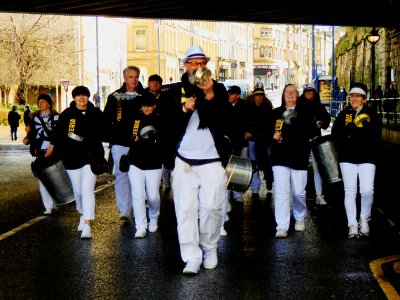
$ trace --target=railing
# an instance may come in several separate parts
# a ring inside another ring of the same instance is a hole
[[[388,98],[368,99],[366,104],[370,108],[376,111],[381,118],[383,126],[388,127],[400,127],[400,106],[399,108],[400,96],[395,98]],[[344,107],[344,102],[336,99],[335,100],[331,100],[329,106],[328,110],[334,119],[338,114]]]

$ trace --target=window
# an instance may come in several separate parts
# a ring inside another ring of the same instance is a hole
[[[261,28],[260,33],[261,38],[264,38],[271,37],[272,32],[272,28]]]
[[[135,47],[136,51],[146,51],[146,30],[144,29],[136,29],[135,34]]]

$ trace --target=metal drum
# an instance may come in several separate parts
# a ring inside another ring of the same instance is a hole
[[[36,159],[31,165],[32,171],[35,176],[41,181],[57,205],[65,205],[75,201],[71,182],[69,177],[61,160],[59,160],[49,166],[45,166],[44,159]]]
[[[251,162],[249,159],[243,158],[236,156],[231,155],[230,159],[225,169],[228,177],[227,185],[227,189],[240,192],[245,192],[248,188],[251,182],[253,172]]]
[[[317,164],[320,175],[323,180],[328,183],[333,183],[341,181],[338,160],[336,151],[332,140],[331,139],[331,135],[326,135],[317,138],[312,141],[312,148],[313,154]]]

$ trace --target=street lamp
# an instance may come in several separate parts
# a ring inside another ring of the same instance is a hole
[[[367,35],[367,39],[368,41],[371,45],[371,83],[370,98],[372,98],[373,93],[375,89],[375,44],[379,41],[380,37],[379,33],[378,32],[374,27],[371,32]]]

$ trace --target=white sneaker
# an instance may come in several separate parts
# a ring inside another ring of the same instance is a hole
[[[84,224],[81,236],[81,239],[90,239],[92,238],[91,227],[89,224]]]
[[[47,208],[43,214],[46,215],[51,215],[52,213],[52,208],[49,208],[48,210]]]
[[[135,238],[144,238],[146,235],[146,230],[137,230],[135,234]]]
[[[80,219],[78,227],[78,231],[82,231],[84,227],[85,223],[84,222],[84,218],[82,214],[80,217]]]
[[[157,231],[158,229],[157,221],[150,221],[149,225],[148,223],[148,228],[149,232],[152,232],[153,233]]]
[[[353,238],[357,238],[359,237],[358,232],[358,227],[356,226],[350,226],[349,229],[348,237],[349,239]]]
[[[191,261],[188,261],[186,264],[185,268],[183,270],[183,274],[189,274],[187,275],[193,274],[197,274],[200,269],[200,263],[195,262]]]
[[[360,230],[359,232],[361,236],[369,236],[369,225],[367,220],[363,218],[360,218]]]
[[[321,196],[317,196],[316,199],[316,204],[319,205],[327,205],[327,203],[325,199],[324,200],[324,195],[319,195]]]
[[[220,236],[227,236],[227,232],[224,228],[223,225],[220,230]]]
[[[278,238],[286,238],[287,236],[287,230],[280,229],[278,230],[277,231],[275,237]]]
[[[305,224],[304,220],[297,220],[295,223],[295,230],[298,231],[304,231],[305,229]]]
[[[216,250],[210,251],[206,250],[204,253],[203,263],[203,267],[206,269],[213,269],[217,266],[218,262],[217,254]]]

